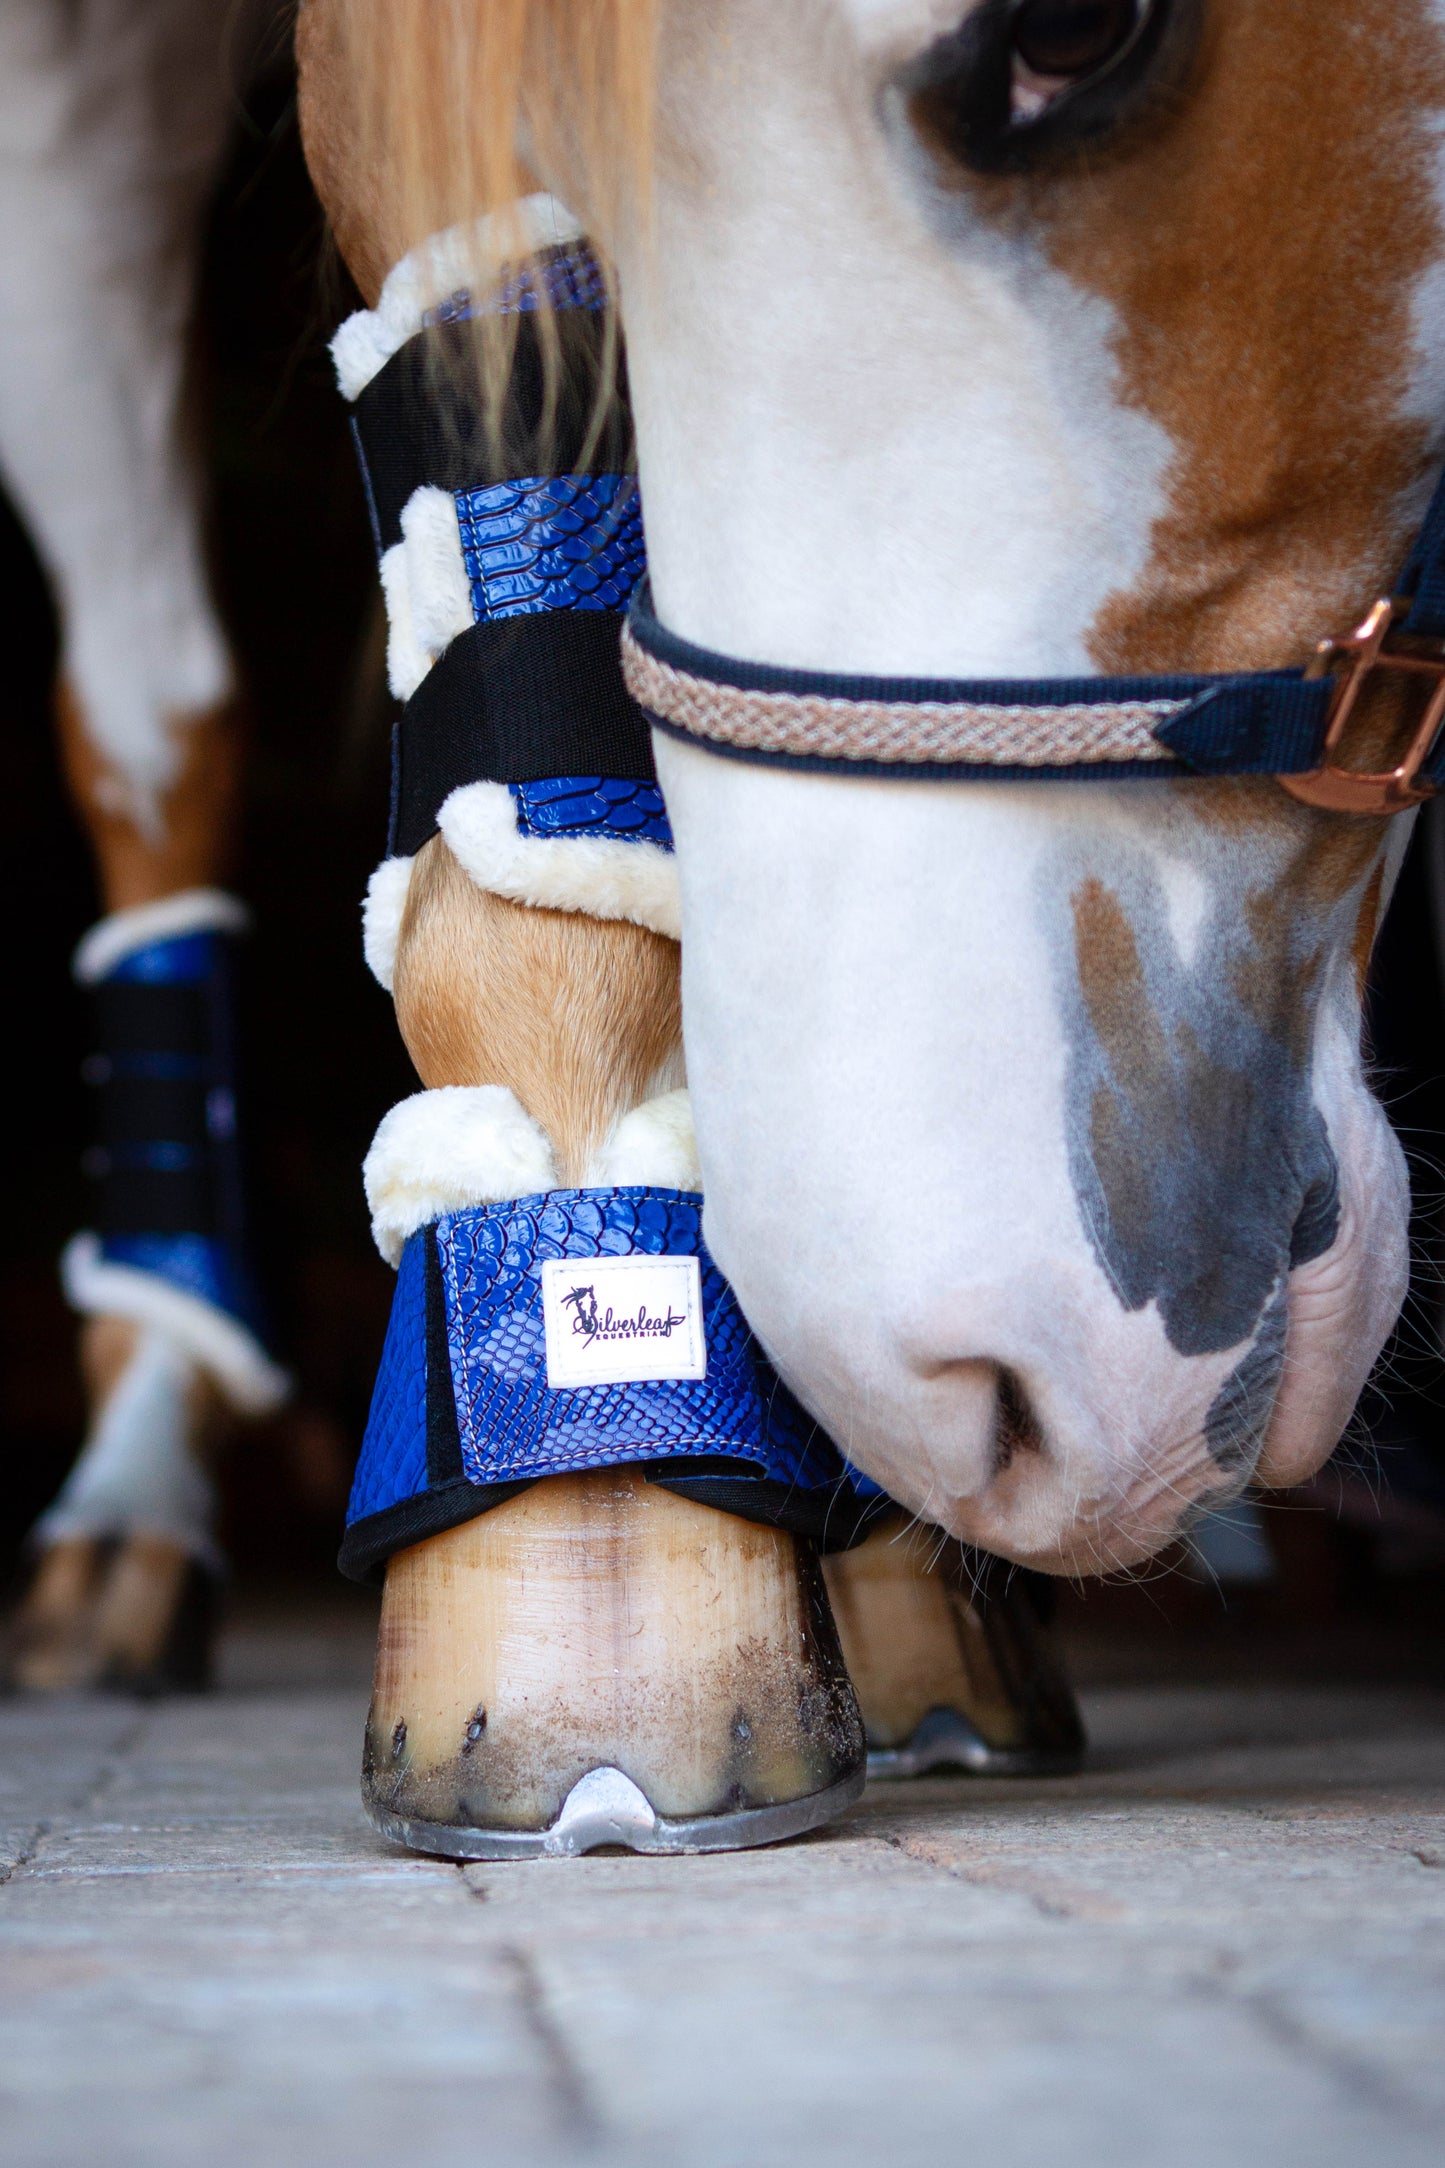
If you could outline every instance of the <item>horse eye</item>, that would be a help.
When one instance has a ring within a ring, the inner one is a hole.
[[[1058,167],[1087,146],[1108,144],[1151,114],[1168,111],[1165,92],[1179,90],[1192,63],[1208,0],[976,0],[960,26],[925,49],[898,77],[914,127],[944,155],[979,173],[1020,173]]]
[[[1140,0],[1022,0],[1011,25],[1011,41],[1016,58],[1035,76],[1057,80],[1071,80],[1094,72],[1116,58],[1139,26]]]

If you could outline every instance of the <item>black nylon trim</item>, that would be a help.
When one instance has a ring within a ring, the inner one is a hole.
[[[606,316],[600,311],[573,309],[555,311],[554,411],[548,416],[549,369],[534,316],[518,315],[515,356],[498,432],[488,431],[477,397],[477,327],[448,322],[417,333],[393,356],[356,398],[351,417],[378,554],[401,539],[401,513],[414,490],[426,484],[459,491],[497,481],[566,475],[578,471],[585,456],[589,472],[629,472],[635,464],[624,374],[619,364],[602,428],[594,434],[596,393],[607,355]]]
[[[629,606],[630,633],[645,654],[701,681],[738,689],[844,700],[1040,707],[1111,704],[1159,699],[1196,701],[1225,692],[1293,693],[1306,684],[1300,671],[1291,669],[1221,674],[1198,673],[1060,678],[941,679],[858,675],[753,662],[708,650],[670,631],[653,616],[650,581],[641,581]],[[1311,686],[1310,699],[1329,697]]]
[[[810,1538],[823,1552],[850,1548],[863,1540],[879,1518],[896,1509],[890,1499],[862,1501],[846,1486],[811,1492],[746,1472],[748,1462],[700,1461],[689,1464],[705,1472],[691,1476],[676,1475],[676,1462],[617,1463],[635,1468],[649,1481],[695,1502],[752,1522],[776,1527]],[[489,1512],[529,1488],[536,1478],[477,1485],[462,1476],[358,1521],[347,1530],[338,1555],[338,1569],[346,1578],[379,1586],[387,1559],[396,1551]]]
[[[365,1584],[381,1585],[387,1560],[397,1551],[480,1516],[530,1487],[527,1480],[478,1487],[464,1478],[439,1490],[429,1491],[357,1521],[346,1532],[338,1554],[338,1568],[345,1577]]]
[[[619,651],[620,617],[608,611],[558,610],[474,625],[452,642],[407,705],[396,727],[389,855],[412,855],[436,832],[438,810],[452,790],[474,781],[521,782],[568,775],[598,775],[649,782],[655,778],[648,724],[623,683]]]
[[[668,631],[653,617],[649,586],[644,579],[633,594],[629,613],[630,635],[641,653],[705,685],[850,703],[889,702],[904,708],[922,703],[1039,709],[1162,700],[1182,703],[1174,713],[1159,719],[1152,733],[1166,760],[1126,756],[1101,762],[1005,763],[976,760],[857,759],[727,743],[648,711],[652,727],[728,759],[791,770],[887,780],[954,781],[1165,781],[1216,776],[1278,777],[1312,770],[1319,762],[1331,692],[1329,684],[1289,670],[1228,674],[1078,679],[951,680],[870,678],[770,665],[714,654]]]
[[[434,1229],[427,1230],[425,1241],[426,1444],[428,1480],[433,1489],[465,1480],[449,1352],[442,1267]]]
[[[665,1462],[647,1468],[648,1481],[695,1502],[756,1523],[773,1526],[810,1538],[822,1553],[851,1549],[864,1540],[880,1517],[897,1510],[891,1499],[863,1499],[846,1484],[823,1490],[806,1490],[765,1477],[705,1473],[689,1476],[667,1472],[678,1464]]]

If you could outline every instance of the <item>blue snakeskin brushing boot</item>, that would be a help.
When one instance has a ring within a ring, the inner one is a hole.
[[[84,1070],[97,1098],[99,1139],[86,1158],[98,1204],[95,1227],[70,1241],[61,1266],[70,1304],[85,1317],[120,1321],[132,1328],[132,1351],[94,1410],[90,1435],[63,1489],[35,1531],[42,1548],[69,1541],[108,1546],[149,1539],[190,1560],[190,1582],[178,1588],[169,1640],[149,1654],[112,1654],[104,1682],[151,1688],[204,1683],[211,1583],[218,1569],[211,1484],[202,1460],[204,1410],[218,1401],[237,1416],[263,1416],[284,1400],[290,1383],[267,1351],[246,1251],[236,1109],[231,949],[246,920],[243,905],[224,891],[197,889],[112,914],[89,931],[76,954],[76,976],[91,990],[95,1040]]]
[[[237,1115],[232,947],[247,922],[244,906],[222,891],[196,890],[115,914],[95,926],[77,952],[76,975],[93,993],[96,1045],[84,1072],[98,1099],[100,1139],[86,1160],[97,1190],[98,1230],[75,1237],[62,1265],[68,1293],[75,1308],[164,1325],[212,1375],[222,1395],[242,1414],[264,1414],[281,1404],[290,1382],[268,1355],[247,1250]]]
[[[863,1735],[818,1568],[818,1544],[854,1541],[878,1503],[772,1374],[705,1247],[687,1094],[660,1074],[652,1097],[622,1116],[578,1181],[561,1179],[552,1142],[510,1090],[492,1083],[426,1089],[386,1116],[366,1165],[377,1242],[399,1271],[396,1298],[348,1518],[342,1570],[386,1586],[362,1794],[376,1824],[405,1843],[461,1856],[504,1857],[623,1843],[640,1850],[692,1850],[770,1841],[827,1820],[863,1783]],[[353,420],[389,608],[391,685],[405,705],[395,736],[389,850],[367,898],[367,960],[389,987],[416,856],[443,845],[477,889],[510,905],[626,922],[675,942],[679,929],[671,840],[645,727],[620,680],[618,620],[645,561],[627,418],[618,400],[595,427],[594,396],[607,355],[602,277],[549,198],[531,203],[538,254],[484,305],[517,318],[516,366],[499,432],[482,432],[466,392],[473,303],[448,274],[446,238],[397,267],[377,308],[343,325],[333,349]],[[544,419],[546,370],[535,325],[540,302],[562,355],[564,392]]]

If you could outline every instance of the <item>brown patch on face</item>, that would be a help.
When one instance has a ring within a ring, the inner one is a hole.
[[[1355,981],[1359,998],[1363,1001],[1369,965],[1381,916],[1383,893],[1384,868],[1383,863],[1376,867],[1366,890],[1357,919],[1352,954]]]
[[[1271,854],[1270,875],[1245,892],[1241,907],[1247,940],[1228,961],[1228,987],[1236,1002],[1293,1058],[1302,1059],[1313,1032],[1316,995],[1327,956],[1341,936],[1337,913],[1348,897],[1366,883],[1355,933],[1357,960],[1361,940],[1366,961],[1376,928],[1382,891],[1384,822],[1312,813],[1255,784],[1228,783],[1211,789],[1196,814],[1207,826],[1270,827],[1280,836],[1281,848]],[[1083,880],[1071,898],[1077,977],[1091,1027],[1112,1049],[1117,1073],[1135,1095],[1157,1083],[1172,1059],[1166,1032],[1150,1000],[1135,929],[1119,897],[1095,875]]]
[[[1071,968],[1063,1005],[1071,1055],[1066,1132],[1082,1223],[1123,1307],[1135,1310],[1154,1300],[1171,1344],[1182,1354],[1218,1352],[1256,1338],[1291,1264],[1305,1260],[1309,1242],[1332,1239],[1335,1186],[1334,1158],[1310,1089],[1311,1051],[1325,958],[1347,936],[1334,883],[1346,868],[1331,831],[1323,824],[1298,855],[1299,888],[1320,900],[1320,914],[1268,882],[1244,895],[1241,908],[1213,914],[1190,965],[1180,963],[1164,894],[1146,859],[1119,862],[1116,877],[1085,873],[1070,893]],[[1209,1449],[1224,1464],[1273,1392],[1284,1343],[1277,1332],[1210,1413]]]
[[[1315,999],[1329,951],[1343,936],[1336,912],[1345,899],[1360,887],[1375,861],[1371,892],[1378,898],[1381,877],[1382,823],[1341,816],[1306,816],[1301,826],[1301,844],[1280,876],[1248,891],[1242,907],[1250,944],[1231,961],[1230,984],[1236,1000],[1298,1060],[1305,1060],[1314,1029]]]
[[[1132,1096],[1151,1095],[1168,1072],[1170,1055],[1162,1024],[1150,1004],[1135,932],[1119,898],[1097,877],[1089,876],[1072,896],[1076,958],[1080,988],[1091,1026],[1100,1040],[1109,1046]]]
[[[1108,1051],[1110,1077],[1095,1084],[1088,1109],[1089,1148],[1095,1166],[1109,1169],[1110,1221],[1123,1228],[1147,1227],[1152,1215],[1151,1153],[1173,1156],[1183,1143],[1171,1118],[1178,1104],[1173,1087],[1174,1056],[1161,1019],[1151,1003],[1134,928],[1118,896],[1093,875],[1082,882],[1071,898],[1078,982],[1090,1028],[1099,1045]],[[1141,1152],[1130,1132],[1129,1109],[1150,1108],[1154,1126],[1150,1153]]]
[[[1090,648],[1103,672],[1240,669],[1302,663],[1319,637],[1346,629],[1395,577],[1405,541],[1398,500],[1424,480],[1430,463],[1427,426],[1402,416],[1413,356],[1411,306],[1417,280],[1442,255],[1428,109],[1445,105],[1445,40],[1419,0],[1205,0],[1208,20],[1194,72],[1173,112],[1144,137],[1059,173],[985,185],[980,193],[1014,209],[1021,189],[1056,266],[1115,305],[1123,327],[1118,347],[1125,396],[1159,420],[1177,448],[1168,512],[1155,526],[1153,553],[1140,583],[1101,612]]]
[[[1324,954],[1316,920],[1297,921],[1289,899],[1273,886],[1252,891],[1245,899],[1244,915],[1251,941],[1230,963],[1230,988],[1241,1007],[1263,1024],[1277,1023],[1279,1036],[1293,1058],[1304,1059],[1314,1028],[1314,994],[1320,980]],[[1297,926],[1304,936],[1302,953],[1290,954],[1302,946],[1296,935]]]

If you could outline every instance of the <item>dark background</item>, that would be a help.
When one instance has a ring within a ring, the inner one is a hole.
[[[297,1407],[238,1441],[225,1464],[225,1541],[239,1572],[329,1573],[393,1284],[369,1240],[359,1167],[380,1114],[417,1085],[382,994],[361,960],[358,905],[369,873],[384,851],[390,709],[383,673],[384,623],[355,461],[324,341],[357,299],[327,241],[300,155],[291,79],[273,72],[248,95],[210,220],[193,353],[196,422],[210,479],[214,582],[239,662],[252,729],[236,884],[255,914],[243,968],[243,1038],[256,1249],[282,1355],[301,1380]],[[69,976],[70,951],[99,910],[86,842],[64,794],[48,712],[57,636],[44,579],[9,507],[0,502],[0,592],[10,598],[9,674],[3,711],[11,834],[3,856],[4,914],[12,929],[11,1156],[0,1268],[0,1425],[6,1478],[0,1508],[0,1564],[12,1569],[26,1529],[57,1488],[79,1444],[83,1423],[73,1321],[60,1296],[54,1260],[91,1209],[76,1157],[90,1116],[78,1066],[85,1051],[86,1009]]]
[[[196,409],[211,478],[214,579],[239,660],[253,724],[237,885],[256,914],[243,991],[256,1246],[283,1356],[301,1382],[295,1406],[237,1441],[224,1466],[224,1535],[241,1604],[257,1589],[329,1590],[345,1500],[393,1285],[370,1243],[358,1169],[378,1119],[417,1083],[361,954],[358,901],[384,845],[389,704],[383,677],[384,628],[361,496],[324,340],[356,298],[327,241],[300,155],[290,75],[277,69],[247,95],[211,217],[194,345]],[[1410,1309],[1350,1439],[1323,1478],[1267,1510],[1279,1572],[1268,1587],[1217,1589],[1173,1555],[1126,1585],[1064,1592],[1061,1615],[1082,1672],[1112,1676],[1126,1642],[1129,1669],[1276,1667],[1312,1674],[1370,1670],[1445,1678],[1445,1373],[1439,1352],[1445,1140],[1445,1011],[1428,864],[1431,838],[1418,837],[1376,959],[1370,1029],[1381,1088],[1411,1156],[1416,1188],[1416,1270]],[[85,1009],[68,976],[71,950],[98,910],[88,852],[61,785],[48,714],[56,630],[44,579],[12,514],[0,499],[0,591],[10,603],[3,724],[11,824],[0,871],[10,941],[9,1198],[0,1238],[0,1579],[15,1581],[26,1531],[61,1483],[84,1429],[73,1321],[60,1296],[54,1261],[88,1209],[77,1159],[86,1137]]]

